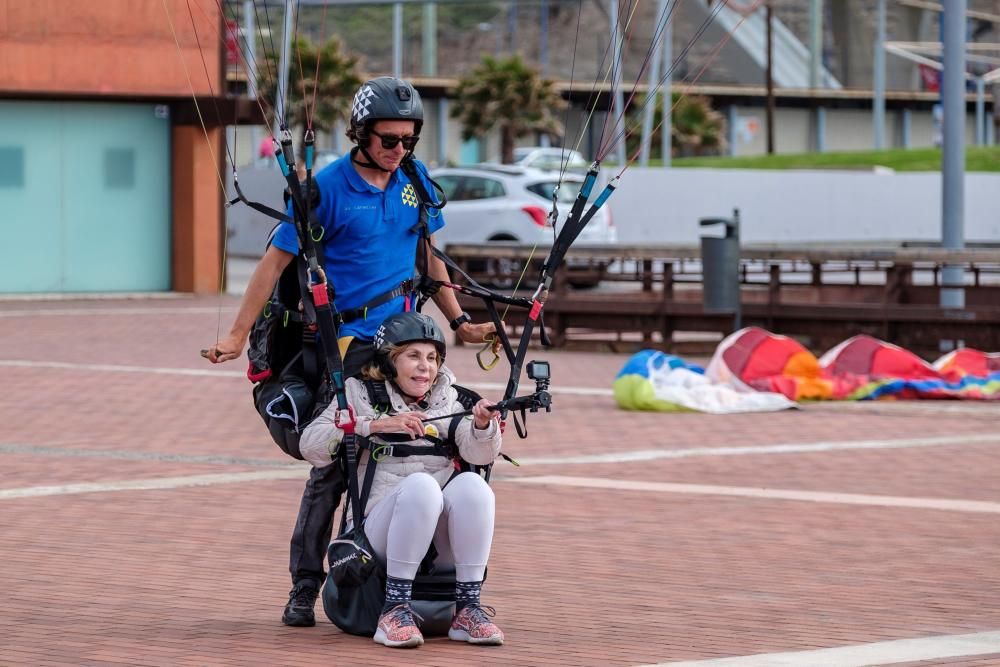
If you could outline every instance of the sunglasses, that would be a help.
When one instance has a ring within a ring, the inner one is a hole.
[[[403,136],[391,134],[382,134],[370,129],[371,134],[379,138],[381,142],[381,146],[387,150],[391,150],[401,143],[406,151],[413,151],[419,140],[419,135],[413,135]]]

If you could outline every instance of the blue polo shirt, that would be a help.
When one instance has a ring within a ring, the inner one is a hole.
[[[415,275],[417,245],[420,233],[413,229],[419,220],[419,209],[413,186],[400,168],[393,172],[384,191],[372,186],[362,178],[347,155],[317,173],[314,178],[321,195],[320,206],[315,210],[317,220],[324,228],[322,245],[324,269],[335,290],[335,305],[338,311],[359,308]],[[367,317],[341,325],[339,335],[371,340],[380,324],[387,316],[404,311],[405,298],[401,296],[369,310]],[[298,238],[292,223],[281,223],[272,241],[275,247],[294,254],[299,252]],[[432,211],[428,218],[428,232],[433,233],[445,225],[443,216]],[[427,192],[434,192],[427,180],[422,179]],[[419,171],[425,174],[426,168],[418,162]]]

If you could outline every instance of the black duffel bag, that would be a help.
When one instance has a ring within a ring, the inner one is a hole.
[[[328,550],[329,574],[322,592],[324,610],[332,622],[347,634],[374,636],[385,599],[386,569],[375,553],[363,531],[352,528],[332,541]],[[429,572],[420,572],[414,580],[411,607],[422,633],[426,635],[446,635],[455,615],[455,573],[453,569],[437,573],[432,567]]]
[[[328,549],[329,574],[322,593],[324,609],[331,622],[346,633],[365,636],[374,636],[385,599],[386,569],[375,554],[363,529],[352,528],[332,541]]]

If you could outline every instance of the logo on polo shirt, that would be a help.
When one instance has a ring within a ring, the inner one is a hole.
[[[401,194],[402,204],[418,208],[419,205],[413,185],[408,183],[405,186]]]

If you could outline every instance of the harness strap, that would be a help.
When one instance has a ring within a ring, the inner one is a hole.
[[[419,234],[418,246],[416,256],[416,271],[419,277],[420,285],[420,297],[414,307],[418,312],[426,300],[436,292],[441,284],[429,277],[427,252],[435,250],[430,240],[430,235],[427,221],[429,207],[439,211],[446,205],[447,199],[442,188],[425,173],[423,174],[433,185],[440,196],[436,198],[431,197],[423,183],[418,168],[411,156],[402,160],[400,167],[411,183],[419,206],[418,221],[411,230]]]
[[[361,491],[361,504],[363,509],[367,504],[373,483],[376,468],[378,464],[378,460],[374,456],[370,454],[366,468],[365,477]],[[361,439],[361,444],[363,448],[367,443],[367,439]],[[355,525],[361,525],[356,523]]]
[[[414,289],[415,284],[413,279],[408,279],[403,281],[396,287],[389,291],[377,296],[358,308],[342,310],[338,312],[338,316],[340,323],[348,323],[360,319],[365,319],[369,310],[388,302],[400,296],[404,296],[410,294]]]
[[[389,413],[392,408],[391,399],[388,390],[383,382],[377,382],[371,379],[364,380],[370,402],[375,409],[380,413]]]
[[[355,527],[360,526],[364,515],[363,510],[364,505],[367,501],[367,495],[363,498],[359,496],[357,473],[358,437],[354,434],[345,434],[341,443],[347,466],[347,475],[349,499]]]
[[[438,456],[451,459],[456,455],[454,448],[446,444],[435,444],[431,446],[410,445],[402,444],[378,444],[372,446],[372,453],[375,458],[380,460],[385,457],[404,458],[412,456]]]

